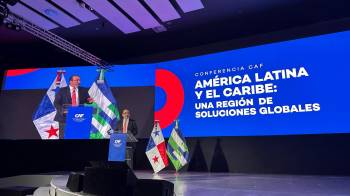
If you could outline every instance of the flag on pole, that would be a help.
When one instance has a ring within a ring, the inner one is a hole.
[[[162,131],[159,125],[159,121],[155,121],[154,127],[151,133],[151,134],[146,150],[146,154],[150,163],[151,163],[154,173],[157,173],[168,165],[168,160],[166,154],[166,148],[165,141],[163,136]]]
[[[97,139],[108,138],[110,137],[109,132],[111,130],[115,130],[117,122],[120,118],[119,112],[117,108],[117,103],[113,95],[111,90],[107,84],[104,77],[105,70],[103,69],[98,70],[100,71],[98,79],[94,82],[88,92],[91,98],[93,98],[94,102],[92,105],[95,109],[92,120],[91,132],[90,137],[92,139]]]
[[[59,123],[56,121],[54,121],[55,116],[57,112],[56,108],[54,106],[54,102],[56,93],[58,92],[60,88],[68,86],[64,77],[64,72],[63,70],[59,70],[53,82],[47,91],[40,104],[38,108],[33,115],[32,119],[35,126],[42,140],[43,139],[59,139]]]
[[[189,152],[185,139],[182,134],[179,128],[178,121],[177,119],[175,122],[175,126],[172,131],[168,141],[167,148],[167,154],[169,158],[176,170],[176,171],[180,170],[183,166],[187,164],[189,160]]]

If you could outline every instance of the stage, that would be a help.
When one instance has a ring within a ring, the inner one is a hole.
[[[170,171],[161,172],[160,174],[154,175],[149,171],[135,171],[136,174],[139,179],[163,179],[173,182],[175,186],[175,194],[178,196],[200,196],[205,195],[212,196],[237,195],[235,196],[246,195],[305,195],[309,196],[332,195],[350,195],[350,177],[330,176],[318,176],[296,175],[274,175],[252,174],[224,173],[207,173],[185,172],[177,174]],[[88,195],[81,193],[71,193],[65,186],[68,179],[68,174],[66,175],[53,175],[49,186],[43,186],[39,188],[34,192],[33,196],[46,196],[50,195],[49,192],[53,195],[59,196],[66,195]]]

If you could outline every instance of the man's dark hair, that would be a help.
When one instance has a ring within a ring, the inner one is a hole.
[[[73,75],[69,77],[69,81],[72,81],[73,79],[73,77],[81,77],[78,75]]]

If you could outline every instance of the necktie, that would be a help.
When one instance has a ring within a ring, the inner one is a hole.
[[[73,88],[72,93],[72,98],[71,96],[72,100],[72,106],[76,106],[77,104],[76,96],[76,92],[75,88]]]
[[[127,131],[127,125],[126,124],[127,120],[125,119],[124,118],[123,129],[123,133],[126,133]]]

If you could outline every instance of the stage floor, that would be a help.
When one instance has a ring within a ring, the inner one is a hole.
[[[286,196],[295,195],[315,196],[326,195],[350,195],[350,177],[320,176],[290,175],[266,175],[246,174],[224,173],[205,173],[183,172],[176,174],[173,172],[166,171],[159,174],[155,175],[149,171],[136,171],[135,173],[139,179],[162,179],[170,181],[174,183],[176,196],[204,196],[222,196],[233,195],[237,196],[258,195]],[[65,186],[68,179],[68,175],[64,175],[60,176],[55,176],[50,184],[56,186],[56,189],[61,189],[63,192],[68,190]]]

